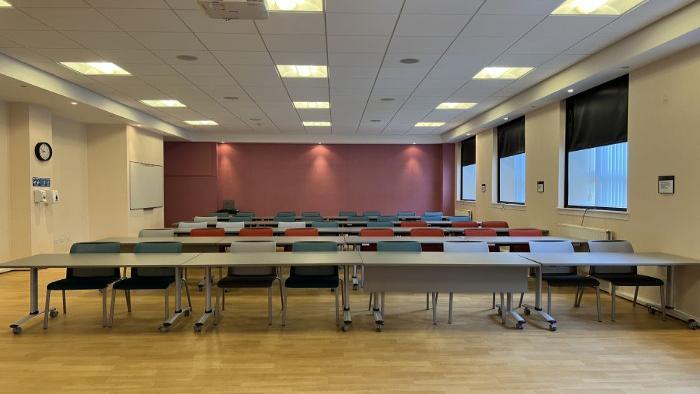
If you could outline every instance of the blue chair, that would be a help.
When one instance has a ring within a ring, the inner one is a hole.
[[[339,227],[339,223],[336,221],[313,221],[311,225],[312,228],[335,228]]]
[[[363,214],[363,216],[371,216],[376,217],[381,216],[381,215],[380,211],[364,211]]]
[[[296,221],[296,216],[294,215],[276,215],[274,218],[275,221],[280,222],[292,222]]]
[[[60,290],[62,293],[63,307],[63,314],[67,313],[65,292],[73,290],[102,290],[102,321],[103,327],[107,327],[108,323],[107,316],[107,292],[109,285],[120,279],[119,267],[106,267],[104,268],[67,268],[66,274],[66,278],[52,282],[47,285],[44,320],[42,328],[47,329],[49,316],[54,317],[58,314],[50,309],[50,298],[51,292]],[[79,243],[73,244],[70,250],[70,254],[88,254],[111,253],[120,253],[121,244],[113,242],[94,242],[90,243]]]
[[[412,217],[416,216],[416,212],[414,211],[400,211],[396,214],[399,218],[404,217]]]
[[[448,221],[453,222],[467,222],[471,221],[471,217],[469,216],[449,216],[448,219]]]
[[[304,217],[317,217],[321,216],[320,212],[318,211],[304,211],[301,216]]]
[[[399,220],[398,216],[392,216],[380,215],[382,216],[378,216],[376,220],[379,221],[388,222],[392,222],[392,223]]]
[[[321,266],[317,267],[295,266],[291,266],[289,276],[285,282],[285,289],[293,288],[314,289],[335,289],[336,325],[340,324],[339,299],[339,295],[343,290],[343,282],[339,277],[339,270],[338,266]],[[337,252],[338,248],[336,242],[318,241],[305,241],[301,242],[295,242],[292,246],[292,252]],[[283,325],[286,325],[286,314],[288,302],[287,297],[287,293],[285,290],[284,295]]]
[[[443,216],[443,212],[433,211],[427,211],[422,215],[421,219],[425,221],[438,221],[442,220]]]
[[[371,219],[367,216],[355,216],[353,217],[349,217],[348,220],[351,221],[360,221],[369,222],[370,220]]]
[[[357,213],[354,211],[340,211],[338,216],[343,217],[353,217],[357,216]]]
[[[368,222],[366,227],[371,228],[393,228],[394,226],[393,222],[387,221],[372,221]]]
[[[169,267],[134,267],[131,271],[131,277],[123,279],[115,283],[112,287],[112,291],[109,324],[111,328],[113,324],[116,293],[117,290],[124,290],[126,295],[127,311],[131,313],[131,290],[164,290],[165,306],[165,320],[169,319],[169,287],[175,283],[175,268]],[[135,245],[134,253],[182,253],[182,243],[178,242],[142,242]],[[192,309],[191,299],[188,286],[184,278],[180,278],[185,289],[190,310]]]

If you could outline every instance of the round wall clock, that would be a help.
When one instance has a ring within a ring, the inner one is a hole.
[[[52,153],[52,148],[50,144],[46,142],[40,142],[36,144],[35,149],[35,155],[39,161],[47,161],[51,159],[53,152]]]

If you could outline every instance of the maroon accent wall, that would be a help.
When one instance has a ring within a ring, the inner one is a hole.
[[[165,213],[166,223],[184,220],[216,210],[224,199],[234,199],[239,210],[252,211],[259,215],[273,215],[278,211],[292,210],[298,212],[309,210],[320,211],[324,215],[335,215],[341,210],[378,210],[387,214],[394,214],[399,210],[414,210],[418,212],[441,210],[451,215],[454,208],[454,168],[454,145],[352,145],[348,144],[328,145],[293,144],[226,144],[165,142]]]

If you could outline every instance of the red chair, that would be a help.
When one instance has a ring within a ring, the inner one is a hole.
[[[190,236],[195,237],[222,237],[226,236],[225,229],[221,228],[196,228],[191,230]]]
[[[444,237],[444,233],[443,229],[439,228],[413,228],[410,232],[410,236],[415,237]],[[422,251],[427,252],[439,252],[443,251],[443,246],[441,242],[434,244],[427,244],[421,243],[421,247]]]
[[[509,229],[508,235],[512,237],[536,237],[543,236],[543,232],[538,229]],[[529,244],[525,243],[527,244],[510,245],[509,250],[512,252],[521,252],[525,253],[530,251],[529,248]]]
[[[314,228],[289,228],[285,230],[285,236],[319,236],[319,232],[318,229]]]
[[[242,228],[239,232],[239,236],[252,236],[271,237],[275,234],[272,228],[259,227],[257,228]]]
[[[492,228],[469,228],[464,230],[464,236],[487,237],[495,237],[499,234]],[[497,245],[489,245],[489,252],[499,252],[500,250]]]
[[[393,229],[387,228],[362,228],[359,233],[359,236],[364,237],[393,237],[394,233]],[[367,244],[365,245],[361,245],[360,248],[361,251],[377,251],[377,244]]]
[[[463,222],[454,222],[452,223],[452,227],[457,228],[478,228],[479,226],[478,222],[472,221],[465,221]]]
[[[481,223],[481,227],[484,228],[508,228],[509,224],[505,221],[485,221]]]
[[[419,220],[415,220],[417,221],[403,221],[400,223],[400,227],[428,227],[427,223],[425,221]]]

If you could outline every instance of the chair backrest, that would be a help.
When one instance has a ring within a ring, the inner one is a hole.
[[[422,252],[421,244],[415,241],[381,241],[377,243],[377,252]]]
[[[227,199],[228,200],[223,200],[223,209],[228,210],[235,210],[235,200]]]
[[[453,222],[467,222],[471,221],[471,217],[467,216],[449,216],[448,219],[448,221]]]
[[[359,233],[360,236],[373,237],[383,237],[387,236],[390,237],[394,236],[394,232],[392,228],[362,228]]]
[[[478,228],[479,226],[477,222],[473,221],[457,221],[451,223],[452,227],[457,228]]]
[[[543,234],[542,230],[536,229],[509,229],[508,234],[510,236],[517,236],[534,237],[543,236]]]
[[[230,216],[230,214],[229,213],[224,211],[225,212],[211,212],[208,216],[220,218],[226,218]]]
[[[298,221],[291,221],[289,222],[279,222],[278,224],[278,228],[282,230],[286,229],[295,228],[302,228],[306,227],[306,222],[302,221],[296,222]]]
[[[371,228],[393,228],[394,225],[393,222],[383,221],[369,221],[366,226],[366,227]]]
[[[381,215],[376,218],[376,221],[388,222],[392,222],[392,223],[399,220],[397,216],[391,216]]]
[[[232,222],[217,222],[216,227],[216,228],[227,229],[240,229],[244,227],[245,223],[241,221],[234,221]]]
[[[326,221],[320,220],[322,221],[313,221],[311,225],[311,227],[318,228],[335,228],[339,227],[339,223],[336,221]]]
[[[573,245],[570,241],[562,240],[554,240],[550,241],[543,240],[539,241],[529,241],[529,250],[533,253],[574,253]],[[546,266],[542,268],[542,274],[553,275],[568,275],[577,273],[577,266],[570,267]]]
[[[134,253],[182,253],[182,243],[178,242],[142,242],[136,244],[134,248]],[[131,271],[132,277],[172,277],[174,280],[175,271],[175,267],[134,267]]]
[[[138,238],[145,238],[166,237],[175,237],[175,229],[142,229],[139,233]]]
[[[357,213],[354,211],[340,211],[338,216],[343,217],[353,217],[357,216]]]
[[[276,252],[276,243],[272,241],[236,241],[231,244],[230,249],[231,254],[232,253],[263,252]],[[252,276],[262,276],[277,275],[277,268],[272,266],[250,267],[237,267],[233,266],[228,269],[229,275]]]
[[[179,222],[178,224],[178,228],[185,229],[207,228],[208,224],[205,222]]]
[[[347,218],[351,221],[362,221],[369,222],[370,220],[371,219],[367,216],[355,216],[353,217],[352,217]]]
[[[380,211],[364,211],[362,215],[363,216],[373,216],[377,217],[381,215]]]
[[[425,221],[421,220],[410,220],[406,221],[402,221],[400,224],[400,227],[428,227],[427,223]]]
[[[412,228],[410,231],[410,236],[419,237],[444,237],[444,230],[440,228]]]
[[[75,254],[104,253],[120,253],[121,246],[119,243],[111,242],[88,242],[84,243],[76,243],[71,246],[70,253]],[[112,277],[116,279],[120,277],[119,267],[112,267],[108,268],[67,268],[67,277]]]
[[[442,217],[443,216],[443,212],[439,211],[426,211],[424,214],[424,216],[438,216]]]
[[[242,228],[239,232],[239,236],[252,236],[271,237],[274,235],[274,231],[272,228],[262,227],[255,228]]]
[[[292,211],[278,211],[275,216],[296,216],[296,212]]]
[[[275,221],[280,222],[295,222],[296,220],[296,216],[294,215],[282,215],[280,216],[275,216],[274,219]]]
[[[232,216],[231,218],[230,216],[229,222],[252,222],[253,220],[253,216]]]
[[[195,216],[193,220],[195,222],[203,222],[209,224],[216,224],[218,220],[218,216]]]
[[[634,253],[634,250],[632,246],[628,241],[622,240],[597,240],[588,242],[590,253]],[[590,266],[590,275],[603,274],[637,274],[637,266]]]
[[[255,217],[255,213],[253,212],[245,212],[241,211],[237,213],[233,216],[240,217]]]
[[[443,243],[443,248],[444,252],[453,252],[484,253],[489,253],[489,247],[486,242],[476,241],[449,241]]]
[[[314,228],[289,228],[285,230],[285,236],[319,236],[319,232],[318,229]]]
[[[201,228],[199,229],[192,229],[190,232],[190,236],[195,237],[216,237],[221,236],[221,237],[225,236],[225,229],[221,228]]]
[[[338,248],[337,244],[335,242],[321,241],[303,241],[301,242],[296,242],[292,244],[292,252],[337,252]],[[338,276],[338,266],[332,266],[308,267],[296,266],[292,266],[290,269],[290,276]]]
[[[491,228],[467,228],[463,231],[465,236],[488,237],[494,237],[498,235],[496,230],[495,230]]]
[[[397,214],[398,217],[411,217],[416,216],[416,212],[414,211],[398,211]]]
[[[319,217],[321,216],[320,211],[305,211],[300,215],[303,217]]]
[[[509,227],[508,222],[504,221],[485,221],[481,223],[481,227],[486,228],[507,228]]]

